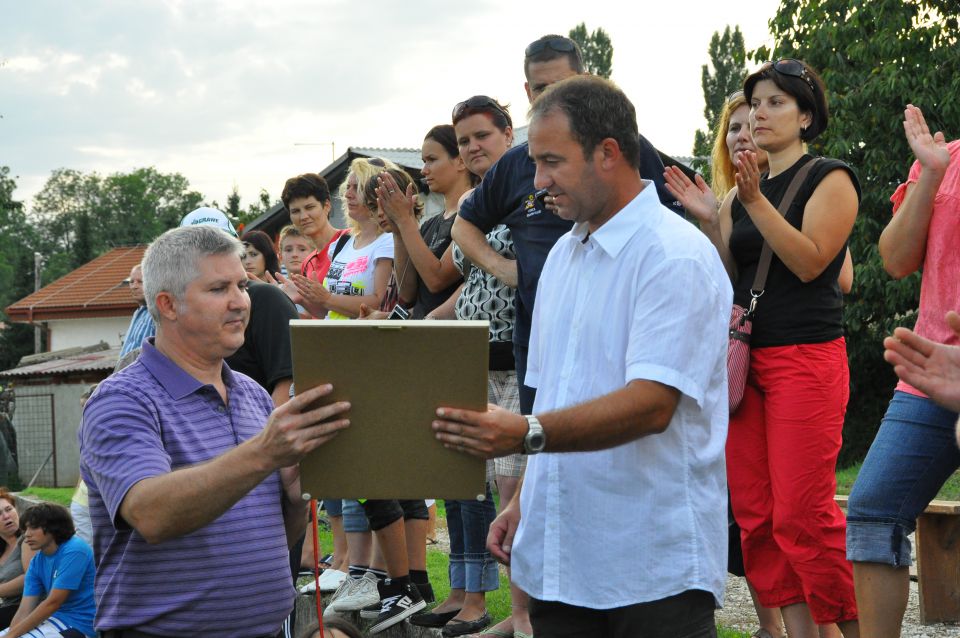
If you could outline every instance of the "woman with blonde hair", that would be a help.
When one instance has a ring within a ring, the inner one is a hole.
[[[367,182],[373,179],[386,168],[396,168],[395,164],[379,158],[361,158],[351,161],[347,177],[340,189],[340,196],[347,213],[349,232],[330,244],[328,249],[329,267],[320,287],[312,286],[310,281],[302,275],[292,274],[290,279],[305,301],[326,310],[325,318],[336,319],[357,318],[360,314],[362,306],[379,307],[386,292],[393,264],[394,243],[392,234],[384,232],[378,222],[376,204],[372,208],[363,201],[362,194]]]

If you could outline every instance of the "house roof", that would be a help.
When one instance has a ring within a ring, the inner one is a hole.
[[[18,367],[0,372],[0,377],[23,377],[63,375],[80,372],[111,370],[116,366],[119,356],[120,346],[111,348],[103,341],[94,346],[67,349],[62,351],[24,357]]]
[[[6,308],[6,312],[11,321],[23,322],[120,316],[130,314],[137,306],[136,302],[131,298],[126,280],[133,266],[142,260],[146,246],[115,248]]]

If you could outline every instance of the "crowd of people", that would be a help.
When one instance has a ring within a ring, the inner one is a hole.
[[[960,143],[930,132],[918,107],[906,107],[903,130],[917,161],[893,196],[894,216],[880,239],[880,255],[892,277],[923,270],[919,321],[886,341],[887,358],[902,379],[852,492],[846,519],[834,501],[836,464],[850,385],[842,322],[843,296],[854,283],[848,242],[859,207],[860,183],[853,166],[810,154],[807,146],[829,126],[827,94],[817,71],[797,59],[762,64],[726,102],[716,133],[711,184],[667,165],[639,131],[633,104],[614,84],[585,74],[580,50],[569,38],[549,34],[528,45],[522,60],[531,112],[528,142],[516,145],[509,107],[486,95],[470,96],[423,136],[422,185],[443,198],[443,211],[424,220],[421,188],[405,170],[385,158],[357,158],[339,192],[350,228],[331,225],[332,194],[323,177],[311,172],[288,179],[281,195],[292,222],[275,238],[256,230],[239,236],[221,211],[200,208],[153,242],[129,279],[138,302],[120,367],[90,396],[81,425],[81,471],[92,527],[92,553],[63,508],[37,506],[18,519],[12,496],[0,491],[0,613],[11,635],[108,637],[289,635],[296,575],[317,560],[326,569],[302,591],[334,591],[323,615],[327,635],[360,635],[339,616],[356,610],[375,634],[401,622],[441,629],[442,635],[506,638],[585,636],[716,637],[714,611],[722,602],[727,570],[745,576],[754,595],[761,638],[898,637],[906,603],[910,541],[917,517],[960,462],[954,430],[960,406],[960,315],[947,312],[960,308]],[[488,410],[477,412],[442,405],[430,426],[447,449],[488,459],[486,499],[444,501],[450,540],[448,597],[436,602],[426,563],[429,500],[325,499],[322,504],[334,535],[333,554],[316,558],[299,487],[297,462],[350,425],[350,402],[322,402],[332,387],[294,388],[288,322],[297,319],[479,319],[489,321]],[[752,310],[751,358],[742,401],[731,411],[727,381],[729,325],[733,304]],[[485,594],[500,587],[498,561],[509,566],[511,613],[494,625]]]

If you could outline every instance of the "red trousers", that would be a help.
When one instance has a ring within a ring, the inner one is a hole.
[[[736,413],[731,416],[726,450],[728,479],[734,515],[740,527],[746,575],[764,607],[775,608],[806,602],[818,625],[857,619],[851,565],[845,557],[845,518],[835,502],[835,465],[842,441],[842,429],[849,393],[849,376],[844,339],[823,343],[753,349],[746,393]]]

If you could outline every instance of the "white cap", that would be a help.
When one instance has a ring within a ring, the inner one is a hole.
[[[238,237],[237,232],[225,214],[220,210],[210,207],[201,207],[186,215],[180,222],[180,227],[190,226],[199,224],[215,226],[229,233],[234,237]]]

